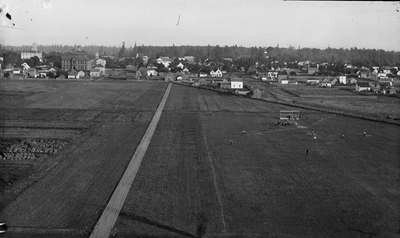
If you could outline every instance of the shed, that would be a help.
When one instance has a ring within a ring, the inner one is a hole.
[[[371,89],[371,87],[368,82],[357,82],[356,87],[357,88],[355,88],[357,92],[368,91],[372,90]]]
[[[243,89],[243,81],[237,80],[231,80],[230,85],[231,89]]]
[[[280,113],[280,120],[300,120],[298,119],[302,116],[301,115],[300,111],[296,110],[281,110]]]

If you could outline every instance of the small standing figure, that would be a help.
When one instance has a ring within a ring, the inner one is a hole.
[[[198,218],[198,223],[196,231],[196,236],[197,238],[201,238],[205,235],[207,228],[207,221],[208,223],[206,216],[205,218],[204,214],[200,214]]]
[[[363,134],[363,136],[367,136],[367,131],[368,130],[364,129]]]
[[[305,160],[308,160],[309,158],[310,149],[308,148],[306,148],[305,153]]]

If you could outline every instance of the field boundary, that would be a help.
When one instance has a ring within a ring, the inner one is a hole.
[[[105,238],[109,237],[127,197],[132,185],[151,140],[159,121],[171,89],[172,84],[169,84],[160,103],[148,127],[134,153],[127,167],[112,194],[106,206],[94,227],[90,235],[90,238]]]
[[[86,231],[84,230],[69,228],[56,228],[38,227],[40,228],[34,227],[26,227],[10,226],[12,227],[8,227],[7,234],[24,235],[43,235],[45,236],[50,235],[59,236],[63,235],[82,236],[86,234]]]
[[[379,122],[400,126],[400,122],[391,120],[388,120],[381,118],[372,117],[350,112],[346,112],[337,110],[314,106],[303,104],[287,102],[280,100],[273,100],[265,98],[260,98],[248,97],[241,95],[231,94],[229,95],[240,97],[261,101],[292,107],[295,107],[310,110],[329,113],[337,115],[349,117],[371,121]],[[172,82],[175,84],[184,86],[189,87],[212,91],[219,93],[223,93],[227,94],[227,93],[218,89],[213,88],[199,87],[195,87],[191,85],[185,84],[184,83]]]
[[[311,110],[328,113],[343,116],[360,119],[371,121],[384,123],[389,124],[400,126],[400,122],[381,118],[377,118],[369,116],[359,114],[355,113],[347,112],[331,109],[319,107],[308,105],[296,103],[287,102],[280,100],[273,100],[264,98],[260,98],[248,97],[241,95],[240,95],[231,94],[229,95],[242,97],[255,100],[262,101],[270,103],[278,104],[287,106],[300,108],[304,109]],[[183,83],[173,82],[174,84],[201,89],[204,90],[213,91],[219,93],[226,93],[223,91],[221,91],[217,89],[212,88],[200,87],[195,87],[191,85],[185,84]]]
[[[287,106],[295,107],[304,109],[311,110],[328,113],[343,116],[360,119],[371,121],[378,122],[400,126],[400,122],[389,120],[372,117],[355,113],[347,112],[331,109],[314,106],[302,104],[279,101],[279,100],[276,101],[264,98],[249,98],[251,99],[268,102],[271,103],[279,104]]]
[[[204,135],[202,135],[205,146],[207,152],[207,156],[211,170],[212,174],[214,188],[216,193],[218,204],[219,204],[221,221],[223,230],[222,231],[224,234],[226,231],[227,227],[224,210],[222,199],[221,192],[219,188],[217,180],[216,169],[214,163],[214,161],[211,155],[208,147],[208,143],[206,137],[204,133],[201,133]]]

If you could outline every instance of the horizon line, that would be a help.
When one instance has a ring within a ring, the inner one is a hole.
[[[270,46],[264,46],[256,45],[250,46],[232,44],[234,45],[207,44],[204,45],[200,44],[174,44],[170,45],[144,44],[136,44],[137,47],[208,47],[206,46],[215,47],[217,46],[222,47],[233,47],[252,48],[256,47],[257,48],[270,48],[268,47],[277,48],[284,48],[305,49],[317,49],[321,50],[332,49],[338,49],[349,50],[353,49],[366,50],[381,50],[389,52],[400,52],[400,50],[377,48],[366,48],[364,47],[360,48],[356,46],[348,47],[333,47],[329,46],[324,48],[320,47],[303,47],[299,46],[297,47],[289,45],[290,46],[279,46],[279,44],[276,46],[268,45]],[[123,45],[121,41],[121,45],[93,44],[35,44],[35,43],[29,44],[16,45],[8,44],[0,44],[0,46],[9,47],[31,47],[35,45],[38,47],[54,46],[85,47],[115,47],[119,48]],[[133,48],[135,45],[126,46],[125,44],[125,48]]]

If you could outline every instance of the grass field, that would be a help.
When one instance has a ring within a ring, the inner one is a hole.
[[[152,237],[184,237],[190,234],[195,235],[199,224],[206,223],[208,237],[368,237],[372,235],[382,236],[397,233],[399,226],[399,183],[397,175],[399,171],[399,127],[305,110],[304,117],[298,124],[287,127],[275,126],[280,110],[287,108],[248,99],[216,94],[212,92],[179,86],[174,86],[160,124],[129,195],[114,231],[117,237],[147,236]],[[313,140],[312,131],[317,134],[318,140]],[[364,129],[368,130],[368,136],[363,136]],[[306,156],[305,151],[308,147],[310,153]]]
[[[280,111],[290,107],[173,84],[170,95],[152,140],[113,231],[113,237],[194,237],[204,230],[207,237],[399,237],[400,223],[400,174],[399,153],[400,130],[398,126],[302,109],[303,117],[297,123],[289,126],[276,125]],[[3,138],[7,141],[29,141],[42,138],[50,140],[58,135],[68,142],[58,153],[47,155],[32,161],[0,160],[0,168],[7,173],[9,184],[2,184],[0,219],[6,221],[10,228],[8,237],[87,237],[105,206],[143,134],[168,84],[161,82],[132,82],[2,81],[0,86],[5,94],[0,96],[1,127],[4,137],[9,130],[20,130],[16,137]],[[292,94],[282,91],[286,95]]]
[[[270,85],[260,82],[248,82],[252,86],[263,90],[262,97],[269,99],[291,102],[295,102],[307,105],[338,110],[340,111],[354,113],[361,115],[370,116],[377,118],[388,118],[386,117],[400,119],[400,99],[396,97],[380,96],[365,96],[357,94],[354,91],[337,88],[320,88],[315,86],[297,85]]]

